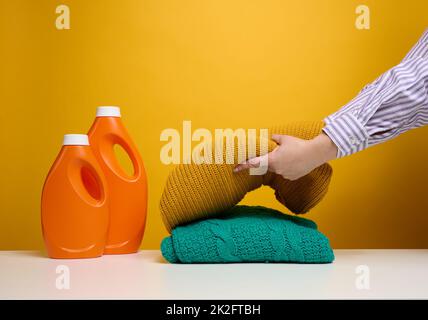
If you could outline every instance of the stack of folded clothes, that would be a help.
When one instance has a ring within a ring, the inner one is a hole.
[[[334,260],[333,252],[326,237],[318,231],[315,223],[310,220],[285,214],[275,210],[257,206],[253,207],[236,205],[242,200],[246,193],[256,189],[263,185],[267,185],[274,189],[276,199],[292,212],[298,214],[307,212],[320,202],[327,192],[332,172],[330,165],[324,164],[298,180],[292,181],[270,172],[263,175],[250,175],[245,171],[233,174],[233,169],[237,162],[238,146],[231,148],[226,147],[223,151],[224,164],[180,164],[169,175],[160,203],[160,210],[163,221],[171,235],[162,241],[161,250],[165,259],[172,263],[221,263],[244,262],[284,262],[307,263],[328,263]],[[320,122],[300,122],[274,128],[270,130],[270,134],[282,134],[294,136],[304,139],[311,139],[320,133],[324,124]],[[236,163],[226,164],[227,153],[232,153]],[[268,153],[276,147],[274,142],[268,141]],[[262,155],[257,141],[256,155]]]

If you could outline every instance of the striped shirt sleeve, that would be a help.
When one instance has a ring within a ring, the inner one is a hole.
[[[364,87],[356,97],[336,112],[325,118],[325,126],[323,130],[332,140],[338,148],[338,158],[353,154],[370,146],[387,141],[411,129],[423,126],[428,124],[428,28],[417,43],[400,63],[380,76],[372,83]]]

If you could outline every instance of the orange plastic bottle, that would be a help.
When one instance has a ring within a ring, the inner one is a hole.
[[[89,258],[101,256],[103,253],[107,237],[109,221],[109,209],[107,193],[107,184],[102,171],[89,144],[87,135],[70,134],[64,136],[63,146],[48,174],[43,188],[41,206],[41,215],[43,236],[49,257],[54,258]]]
[[[146,220],[147,204],[147,180],[143,162],[141,157],[131,139],[121,120],[120,110],[118,107],[106,106],[97,108],[96,118],[88,134],[91,146],[98,161],[105,175],[110,192],[110,224],[107,242],[104,253],[107,254],[124,254],[137,252],[140,246],[144,233]],[[120,145],[126,152],[133,164],[134,172],[132,176],[127,175],[120,165],[115,155],[114,148],[116,144]]]

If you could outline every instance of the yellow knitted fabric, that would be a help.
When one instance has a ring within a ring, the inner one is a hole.
[[[232,171],[238,159],[238,143],[233,147],[224,146],[223,158],[224,164],[179,164],[173,169],[168,178],[160,202],[160,212],[164,223],[169,233],[175,226],[201,219],[211,218],[217,214],[231,208],[240,202],[246,193],[265,185],[270,186],[275,192],[276,199],[295,214],[305,213],[315,206],[323,197],[327,191],[331,176],[332,170],[329,164],[325,164],[315,169],[304,177],[294,181],[286,180],[282,176],[269,172],[263,175],[250,175],[247,170],[237,173]],[[297,122],[269,129],[269,134],[281,134],[293,136],[305,139],[311,139],[318,135],[324,126],[324,122]],[[235,164],[226,164],[226,156],[233,152]],[[268,145],[269,152],[273,150],[276,146],[275,142],[269,140]],[[257,139],[256,155],[260,155],[259,144]]]

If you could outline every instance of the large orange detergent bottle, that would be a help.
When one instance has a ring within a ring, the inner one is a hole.
[[[89,258],[101,256],[105,246],[109,224],[109,206],[107,182],[89,144],[87,135],[70,134],[64,136],[63,146],[48,174],[42,192],[41,213],[43,235],[49,257],[54,258]]]
[[[90,143],[96,157],[105,175],[110,193],[110,223],[106,247],[104,253],[107,254],[124,254],[137,252],[140,246],[144,233],[146,220],[147,204],[147,180],[143,161],[122,122],[121,117],[120,108],[112,106],[97,107],[96,118],[88,134]],[[114,149],[114,145],[119,145],[125,150],[133,164],[134,171],[132,175],[126,173],[117,160]]]

